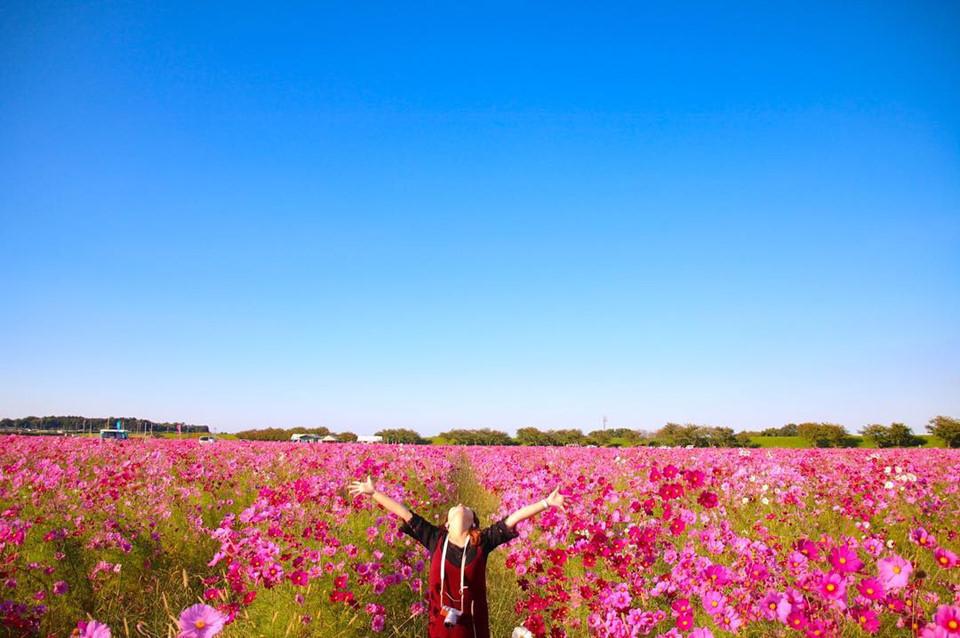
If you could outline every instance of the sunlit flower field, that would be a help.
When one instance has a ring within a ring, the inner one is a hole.
[[[457,500],[475,505],[485,526],[561,486],[568,505],[519,523],[520,537],[497,551],[488,568],[493,636],[506,636],[523,624],[534,636],[888,636],[960,636],[960,450],[749,450],[466,447],[220,442],[205,446],[193,440],[136,440],[109,443],[87,438],[0,437],[0,620],[7,635],[68,636],[425,636],[426,551],[398,531],[400,522],[363,497],[350,498],[347,483],[371,475],[378,488],[434,522]]]

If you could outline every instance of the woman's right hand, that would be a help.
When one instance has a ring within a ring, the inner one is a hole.
[[[366,481],[353,481],[348,488],[351,495],[355,497],[361,494],[368,495],[372,495],[375,491],[371,476],[369,474]]]

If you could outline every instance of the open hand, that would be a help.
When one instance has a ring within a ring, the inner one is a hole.
[[[375,489],[371,478],[369,474],[366,481],[353,481],[348,488],[351,495],[355,497],[361,494],[368,495],[373,495]]]
[[[564,510],[564,506],[565,496],[559,493],[559,486],[557,486],[550,494],[546,499],[546,501],[549,506],[558,508]]]

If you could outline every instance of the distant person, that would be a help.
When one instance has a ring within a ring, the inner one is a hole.
[[[446,523],[441,527],[432,524],[400,503],[375,489],[372,479],[368,476],[365,482],[355,481],[348,487],[352,495],[369,495],[380,505],[403,520],[402,531],[416,540],[430,551],[431,558],[428,582],[428,638],[490,638],[489,621],[486,592],[486,567],[488,554],[497,547],[517,537],[516,524],[551,507],[563,508],[564,496],[559,493],[559,487],[553,490],[547,498],[519,509],[493,525],[482,529],[476,511],[460,503],[449,509]]]

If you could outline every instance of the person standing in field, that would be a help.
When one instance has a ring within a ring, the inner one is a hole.
[[[565,498],[556,487],[545,499],[521,508],[492,525],[482,529],[476,511],[459,503],[448,510],[446,523],[441,527],[432,524],[397,501],[376,490],[369,475],[365,481],[355,481],[348,487],[351,495],[368,495],[381,506],[404,521],[400,529],[428,549],[431,555],[428,583],[428,638],[490,638],[489,620],[486,593],[486,567],[488,554],[499,546],[517,537],[516,524],[552,507],[563,508]]]

